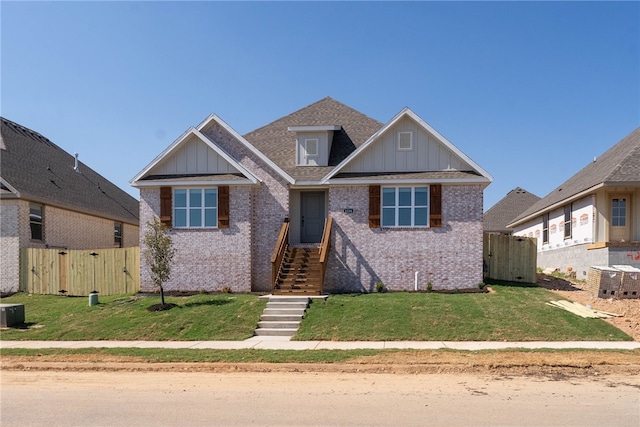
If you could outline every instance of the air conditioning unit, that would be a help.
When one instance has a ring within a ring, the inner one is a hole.
[[[24,323],[25,319],[25,313],[24,304],[0,304],[0,327],[10,327],[16,325],[20,325]]]

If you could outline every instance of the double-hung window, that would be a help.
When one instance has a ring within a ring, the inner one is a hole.
[[[428,199],[429,197],[429,187],[424,186],[420,187],[382,187],[382,227],[427,227],[429,219]]]
[[[173,221],[174,228],[216,228],[218,223],[218,201],[217,188],[174,188]]]
[[[114,222],[114,247],[121,248],[123,247],[123,226],[122,222]]]
[[[38,204],[30,204],[29,209],[29,220],[30,228],[31,240],[44,241],[44,231],[43,210],[43,206]]]
[[[572,206],[571,204],[564,207],[564,238],[567,239],[571,238],[572,234]]]

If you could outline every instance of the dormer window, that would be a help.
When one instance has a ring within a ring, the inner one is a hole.
[[[398,135],[398,143],[397,145],[398,151],[411,151],[413,148],[412,142],[413,133],[411,132],[399,132]]]
[[[312,157],[317,157],[318,155],[318,139],[306,139],[305,142],[305,155],[307,158]]]
[[[327,166],[332,144],[334,132],[340,130],[342,126],[294,126],[287,129],[296,133],[296,166]]]

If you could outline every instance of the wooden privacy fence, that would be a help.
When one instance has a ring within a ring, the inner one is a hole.
[[[140,281],[139,247],[83,250],[40,249],[32,248],[21,249],[20,272],[20,290],[28,293],[45,294],[59,294],[62,290],[66,295],[85,296],[95,290],[102,295],[115,295],[139,292]]]
[[[536,283],[537,251],[537,242],[535,238],[526,238],[517,236],[493,234],[484,233],[483,256],[486,269],[486,277],[497,280],[530,283]]]

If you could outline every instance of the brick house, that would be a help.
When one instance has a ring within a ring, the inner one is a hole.
[[[434,289],[475,288],[482,280],[482,220],[483,190],[493,178],[407,107],[384,124],[328,97],[242,136],[214,114],[197,126],[188,129],[130,181],[140,192],[140,217],[143,225],[156,216],[168,225],[177,251],[170,281],[164,285],[166,290],[219,290],[226,287],[238,292],[371,292],[380,281],[390,290],[423,290],[430,281]],[[326,224],[330,226],[328,255],[322,267],[323,279],[318,287],[313,274]],[[141,259],[141,290],[152,290],[147,268]],[[284,232],[283,261],[274,261],[279,234]]]
[[[33,248],[93,249],[138,246],[139,240],[138,201],[40,134],[2,117],[0,127],[0,248],[0,293],[17,292],[20,281],[20,248]]]
[[[513,235],[537,238],[538,252],[537,267],[557,269],[566,272],[570,267],[579,279],[586,279],[590,266],[625,265],[640,267],[640,129],[639,127],[529,208],[507,225],[514,230]]]

